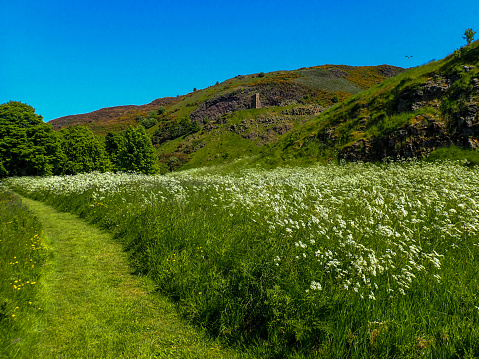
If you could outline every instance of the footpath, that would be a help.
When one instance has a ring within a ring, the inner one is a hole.
[[[22,197],[23,202],[32,210],[42,223],[45,236],[45,244],[50,253],[41,282],[40,298],[44,303],[44,315],[41,323],[33,334],[38,338],[37,343],[31,352],[32,358],[200,358],[240,358],[239,354],[223,348],[217,343],[210,340],[180,319],[176,313],[173,304],[157,293],[153,293],[154,287],[147,279],[134,276],[128,264],[126,255],[119,244],[114,241],[110,234],[86,223],[75,215],[59,212],[43,203]]]

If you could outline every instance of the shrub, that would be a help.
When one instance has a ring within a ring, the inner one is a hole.
[[[154,126],[158,123],[158,120],[154,117],[147,117],[142,119],[140,124],[146,129],[148,129]]]

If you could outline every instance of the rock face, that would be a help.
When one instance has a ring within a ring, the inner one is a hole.
[[[253,91],[244,89],[238,89],[227,94],[207,100],[199,105],[197,107],[190,115],[190,120],[198,122],[202,124],[206,123],[206,119],[213,121],[225,114],[232,113],[236,111],[250,108],[251,104],[251,96],[253,95]]]
[[[307,106],[297,107],[290,109],[283,110],[281,113],[286,115],[295,116],[315,115],[320,113],[325,110],[325,108],[321,106],[317,106],[313,105],[314,106]]]
[[[397,110],[399,113],[413,111],[429,105],[436,106],[432,101],[444,95],[450,87],[452,80],[447,78],[442,78],[436,75],[433,79],[428,81],[423,85],[408,90],[400,94],[397,100]]]
[[[453,145],[471,149],[479,149],[479,78],[475,77],[467,81],[457,81],[461,78],[436,76],[422,84],[407,88],[396,96],[395,107],[396,113],[407,113],[426,107],[435,115],[417,115],[409,123],[389,132],[367,139],[362,139],[342,148],[337,158],[349,161],[378,161],[386,159],[420,158],[441,147]],[[329,145],[338,141],[334,136],[334,130],[330,130],[318,136],[318,140]],[[468,72],[475,68],[471,66],[465,66],[464,71]]]
[[[302,99],[308,95],[313,95],[316,93],[312,89],[292,82],[280,82],[276,83],[270,83],[258,84],[254,86],[241,88],[205,101],[197,106],[197,107],[190,115],[191,120],[204,124],[207,117],[209,121],[215,120],[224,115],[240,110],[270,106],[279,106],[286,103],[295,103]]]
[[[360,140],[345,148],[339,153],[338,158],[350,161],[380,161],[388,158],[394,160],[409,158],[420,158],[427,155],[435,149],[452,144],[454,139],[447,133],[444,122],[431,118],[413,124],[409,124],[383,137],[374,138],[370,141]]]
[[[438,148],[454,145],[464,148],[473,149],[479,149],[479,126],[478,103],[468,103],[461,112],[457,112],[451,121],[447,124],[444,120],[428,117],[418,116],[415,122],[406,125],[388,134],[368,140],[360,140],[345,148],[338,154],[338,158],[350,161],[380,161],[388,158],[394,160],[412,158],[422,158]]]

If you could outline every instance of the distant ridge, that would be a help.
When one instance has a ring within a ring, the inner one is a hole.
[[[181,101],[181,97],[167,97],[156,99],[149,104],[141,105],[127,105],[104,108],[89,113],[65,116],[49,121],[53,126],[56,131],[62,128],[77,125],[88,125],[95,131],[101,133],[105,133],[108,131],[115,131],[122,130],[130,124],[132,125],[136,124],[135,118],[142,113],[147,113],[152,110],[156,110],[160,106],[170,105]]]

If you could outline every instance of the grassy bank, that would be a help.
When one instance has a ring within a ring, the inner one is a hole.
[[[38,296],[39,287],[41,287],[41,271],[46,259],[46,251],[44,247],[43,234],[41,224],[28,208],[21,202],[20,198],[0,185],[0,358],[13,358],[22,353],[28,352],[35,344],[35,338],[30,333],[37,331],[43,312],[43,304]]]
[[[65,177],[11,179],[8,185],[24,194],[54,204],[62,210],[75,212],[91,221],[112,231],[122,242],[138,272],[150,276],[159,291],[169,294],[184,316],[228,342],[253,346],[261,357],[327,357],[336,358],[391,357],[404,358],[427,357],[436,358],[475,357],[479,355],[479,285],[478,277],[479,221],[478,170],[451,162],[425,163],[409,162],[389,165],[355,164],[319,166],[301,169],[253,170],[223,176],[192,171],[166,176],[148,176],[125,174],[93,174]]]

